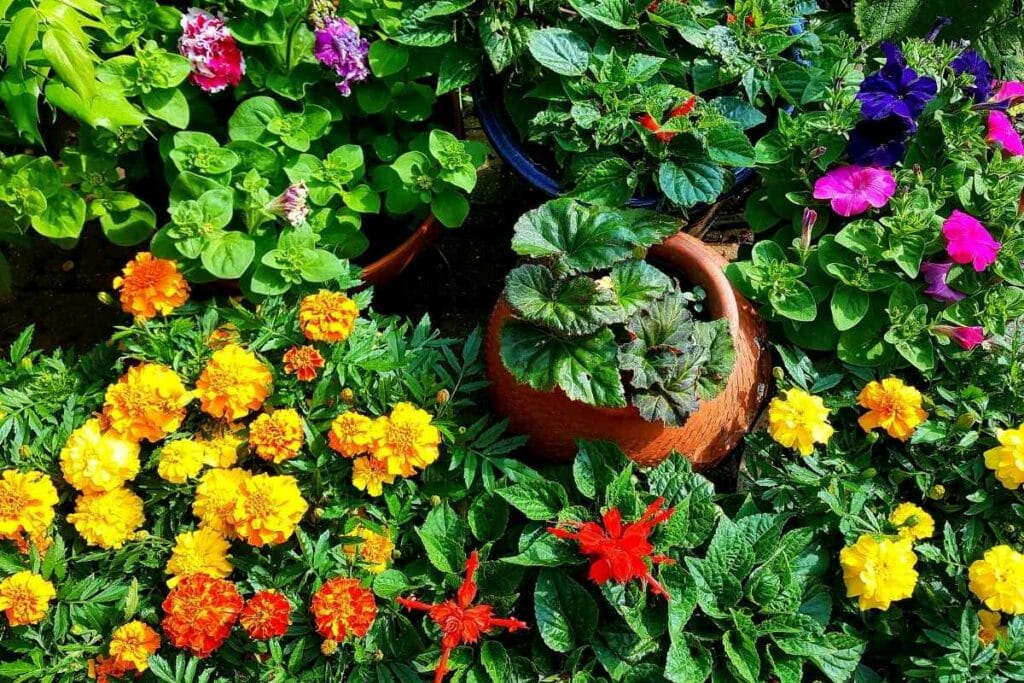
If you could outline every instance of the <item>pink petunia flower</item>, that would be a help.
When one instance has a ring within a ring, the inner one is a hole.
[[[1001,83],[999,88],[993,100],[999,102],[1018,97],[1024,97],[1024,83],[1017,81],[1006,81]]]
[[[838,214],[847,217],[863,213],[872,207],[879,208],[885,205],[895,191],[896,185],[894,177],[889,170],[879,168],[850,165],[833,169],[815,183],[813,195],[817,199],[829,199],[833,210]]]
[[[950,217],[944,221],[942,231],[947,243],[947,252],[954,262],[962,264],[971,263],[976,272],[981,272],[994,262],[1001,245],[975,217],[955,209]]]
[[[988,111],[986,140],[990,143],[1000,146],[1005,152],[1013,156],[1024,155],[1024,144],[1019,133],[1015,129],[1012,121],[1008,115],[1001,111]]]
[[[245,60],[223,19],[198,8],[191,8],[181,19],[182,33],[178,42],[179,53],[188,59],[192,66],[191,81],[206,92],[213,93],[221,91],[229,85],[237,86],[245,72]]]
[[[932,328],[933,333],[949,337],[963,349],[970,351],[985,341],[985,333],[983,328],[978,326],[961,326],[937,325]]]

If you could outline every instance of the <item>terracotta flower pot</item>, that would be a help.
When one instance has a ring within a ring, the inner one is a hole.
[[[689,284],[702,286],[707,292],[706,304],[713,318],[727,318],[737,353],[734,368],[723,392],[713,400],[703,402],[680,428],[644,420],[635,408],[597,408],[568,398],[559,388],[546,393],[517,382],[500,359],[500,330],[513,314],[505,300],[499,301],[489,320],[485,349],[487,369],[496,410],[510,419],[510,430],[529,436],[528,448],[540,459],[565,462],[575,457],[577,439],[614,441],[640,466],[655,466],[674,450],[686,456],[699,471],[717,465],[740,441],[757,417],[770,388],[771,366],[764,324],[752,306],[735,291],[724,274],[725,259],[698,240],[681,232],[650,250],[650,259]]]

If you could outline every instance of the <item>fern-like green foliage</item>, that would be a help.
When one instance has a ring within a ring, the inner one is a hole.
[[[510,273],[503,295],[516,314],[502,329],[501,354],[505,365],[517,380],[540,390],[562,389],[570,398],[603,407],[635,406],[645,419],[679,426],[697,409],[700,400],[714,398],[723,388],[733,366],[734,350],[725,319],[707,322],[695,319],[689,306],[694,297],[683,292],[676,281],[640,257],[647,248],[677,231],[675,222],[651,212],[590,207],[569,199],[560,198],[523,215],[516,224],[513,249],[535,262],[523,264]]]
[[[895,40],[912,36],[924,36],[940,17],[950,18],[951,22],[941,33],[944,39],[961,38],[974,38],[980,35],[996,14],[1007,9],[1012,4],[1012,0],[857,0],[854,4],[854,15],[859,32],[864,40],[875,43],[885,40]]]

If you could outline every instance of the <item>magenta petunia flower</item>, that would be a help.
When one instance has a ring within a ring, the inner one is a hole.
[[[343,18],[333,17],[325,22],[322,28],[315,32],[314,56],[324,66],[334,69],[339,78],[337,88],[342,95],[347,96],[351,93],[351,84],[365,80],[370,74],[367,64],[368,42],[360,36],[358,27]]]
[[[222,17],[218,17],[197,8],[191,8],[181,19],[182,33],[178,42],[179,53],[190,61],[192,70],[189,79],[204,91],[210,93],[218,92],[230,85],[237,86],[245,72],[245,63],[244,58]]]
[[[985,341],[985,333],[983,327],[973,326],[962,326],[936,325],[931,329],[934,333],[948,337],[964,349],[970,351]]]
[[[1019,133],[1015,129],[1012,121],[1007,114],[1001,111],[989,111],[987,122],[988,133],[986,138],[988,142],[999,146],[1007,153],[1013,156],[1024,155],[1024,144]]]
[[[832,208],[837,214],[847,217],[863,213],[872,207],[877,208],[884,206],[895,191],[896,185],[892,172],[879,168],[854,166],[850,165],[833,169],[815,183],[813,194],[815,199],[830,199]]]
[[[1001,83],[997,92],[994,98],[995,101],[1000,102],[1018,97],[1024,97],[1024,83],[1017,81],[1006,81]]]
[[[951,216],[944,221],[942,231],[947,243],[947,252],[954,262],[962,264],[971,263],[977,272],[981,272],[995,261],[1000,245],[977,218],[955,209]]]
[[[937,263],[927,262],[921,264],[920,271],[926,282],[925,294],[945,303],[953,303],[964,299],[966,295],[951,288],[948,284],[949,272],[953,266],[952,262],[946,261]]]

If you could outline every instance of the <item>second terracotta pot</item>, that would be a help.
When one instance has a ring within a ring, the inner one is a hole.
[[[546,393],[517,382],[500,359],[500,335],[503,325],[514,315],[505,300],[499,301],[488,323],[485,348],[487,369],[496,410],[510,419],[510,430],[529,436],[528,449],[539,459],[568,462],[576,455],[576,439],[613,441],[640,466],[653,466],[663,461],[674,449],[689,459],[697,470],[709,469],[720,461],[738,444],[756,419],[770,389],[771,367],[764,324],[752,306],[734,290],[722,270],[728,261],[702,242],[682,232],[651,249],[648,257],[668,274],[678,276],[684,285],[699,286],[707,290],[706,304],[712,318],[727,318],[737,353],[734,368],[722,393],[711,401],[702,401],[697,411],[679,428],[644,420],[635,408],[598,408],[568,398],[559,388]]]

